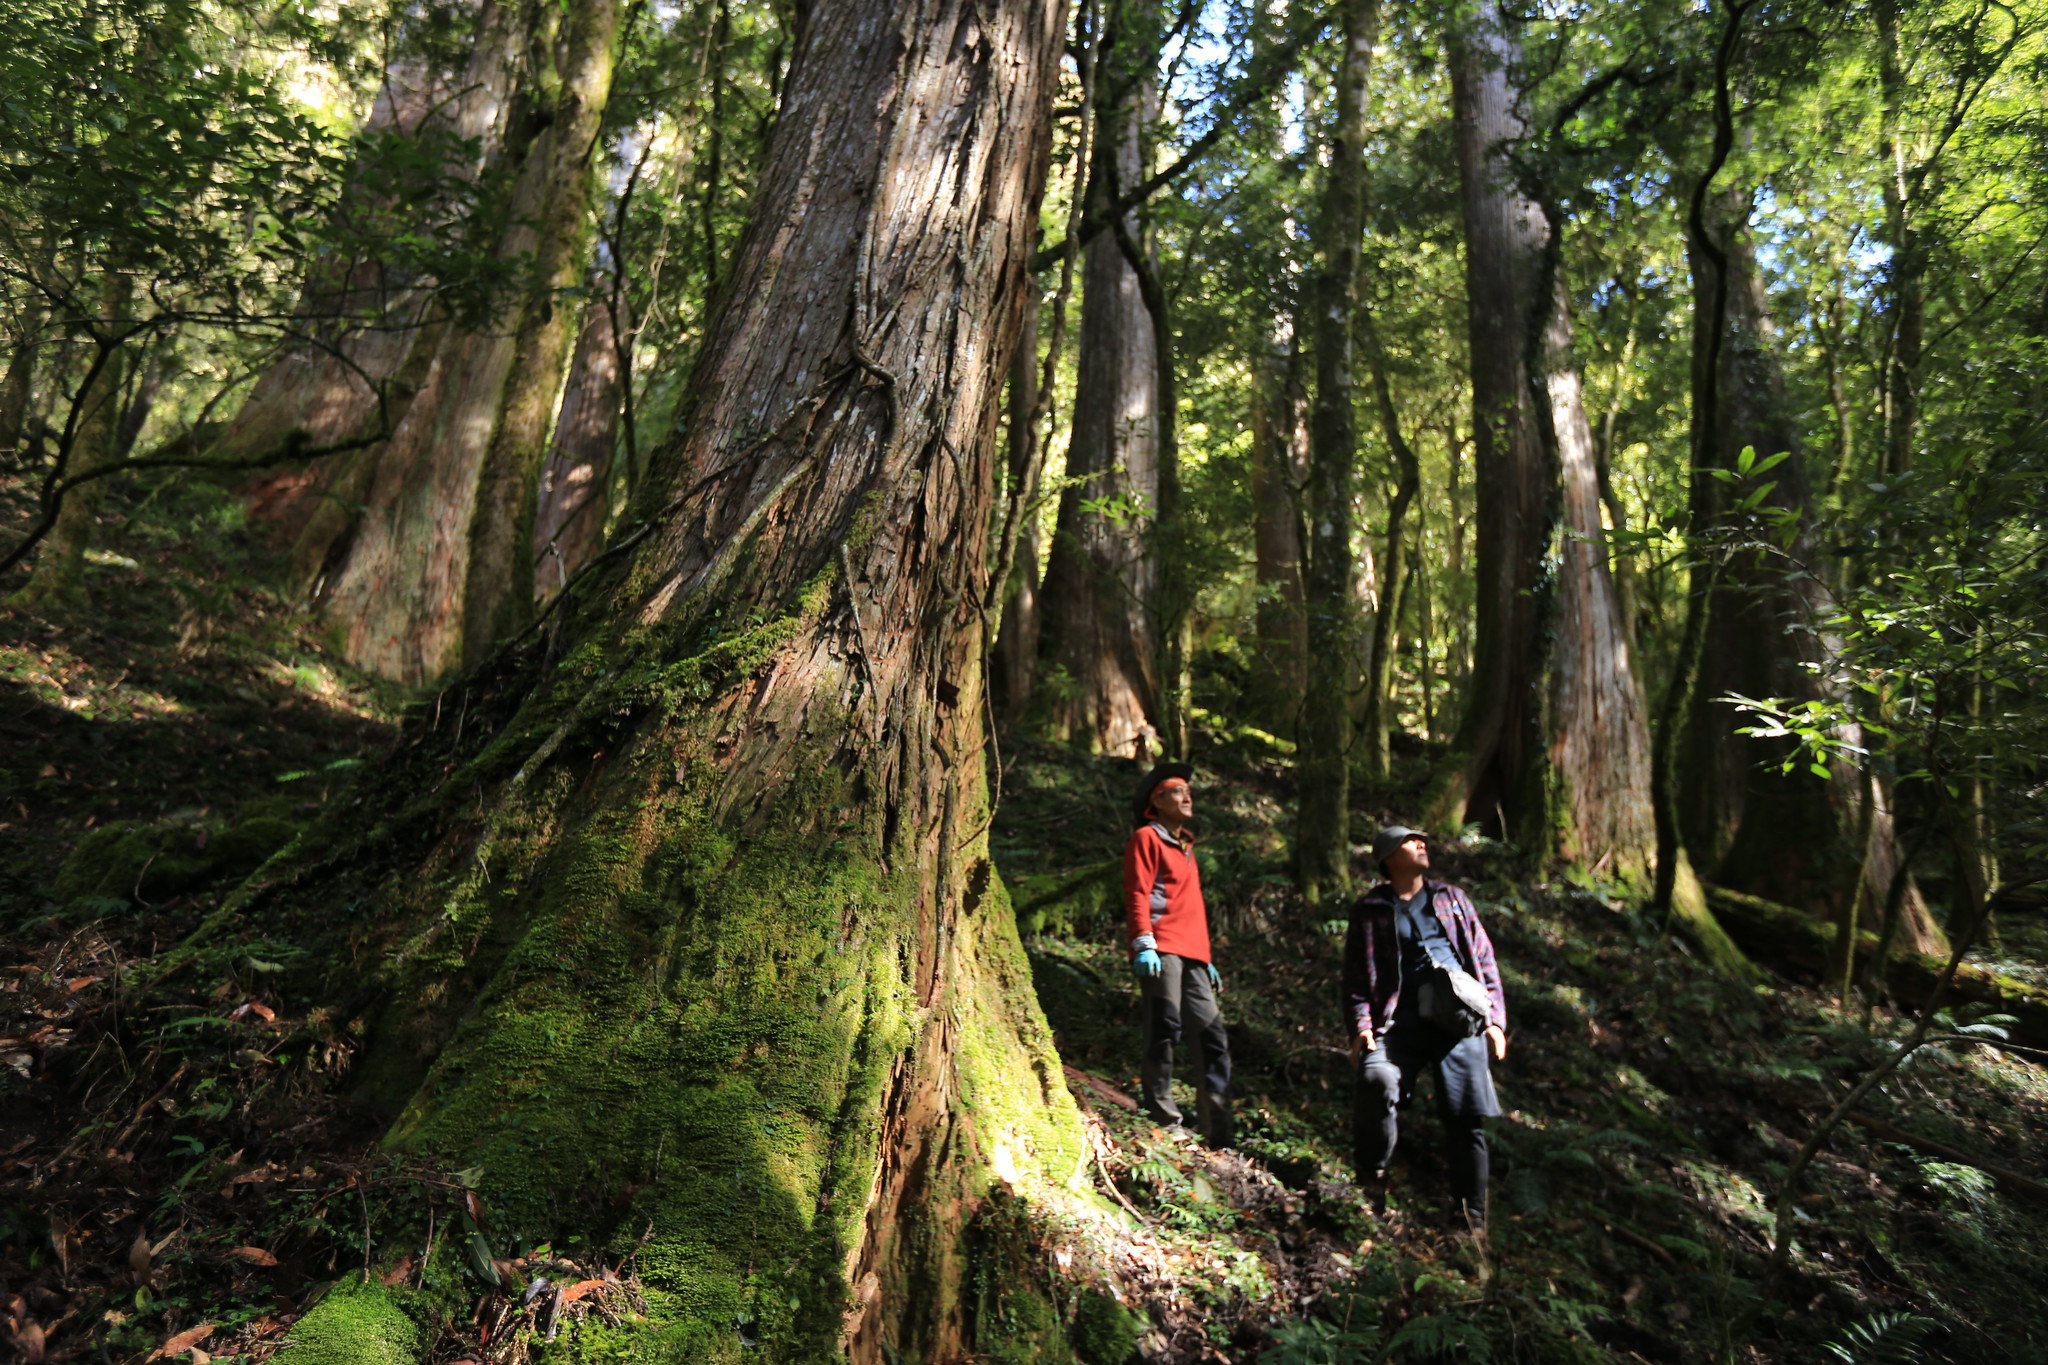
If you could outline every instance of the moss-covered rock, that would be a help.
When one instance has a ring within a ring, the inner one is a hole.
[[[55,881],[56,899],[63,904],[87,898],[153,902],[184,894],[216,881],[247,876],[300,833],[302,824],[274,815],[259,815],[226,827],[186,819],[149,824],[135,821],[117,821],[87,834],[64,862]]]
[[[424,1357],[432,1337],[406,1310],[398,1294],[380,1285],[362,1283],[352,1276],[335,1286],[291,1328],[292,1345],[272,1358],[279,1365],[414,1365]]]
[[[89,896],[128,900],[157,901],[189,891],[207,880],[216,866],[216,857],[207,851],[203,828],[190,825],[148,825],[124,820],[91,832],[68,857],[59,872],[56,885],[57,899],[66,902]]]
[[[1070,1337],[1076,1354],[1085,1365],[1127,1365],[1136,1352],[1145,1323],[1105,1292],[1092,1288],[1083,1292],[1077,1304]]]

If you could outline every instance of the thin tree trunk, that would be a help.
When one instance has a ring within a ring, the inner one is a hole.
[[[541,481],[532,548],[536,604],[548,602],[597,551],[608,519],[614,459],[617,448],[625,378],[611,301],[595,291],[582,310],[583,320]]]
[[[1364,212],[1364,150],[1367,86],[1380,17],[1379,0],[1343,0],[1335,114],[1328,141],[1328,178],[1317,222],[1314,343],[1317,377],[1307,489],[1304,589],[1308,642],[1306,687],[1299,734],[1296,880],[1310,904],[1339,898],[1350,885],[1350,771],[1353,724],[1349,703],[1358,667],[1358,628],[1353,590],[1352,493],[1358,440],[1354,393],[1354,329]]]
[[[1390,578],[1375,615],[1364,711],[1365,745],[1368,770],[1375,778],[1384,779],[1391,773],[1391,715],[1393,708],[1395,629],[1416,561],[1404,537],[1406,516],[1420,489],[1420,462],[1401,430],[1378,341],[1368,320],[1362,324],[1383,438],[1395,460],[1398,475],[1396,489],[1388,509],[1385,561]]]
[[[109,268],[101,276],[92,346],[99,363],[84,376],[64,421],[70,432],[57,477],[67,480],[102,469],[119,459],[119,430],[126,375],[132,360],[125,330],[133,297],[133,277]],[[108,485],[107,478],[98,478],[75,486],[65,493],[53,524],[35,553],[33,576],[10,600],[13,606],[34,610],[85,604],[84,564]]]
[[[1464,454],[1469,441],[1457,432],[1454,421],[1445,423],[1446,465],[1446,497],[1449,515],[1447,533],[1448,545],[1446,582],[1452,586],[1468,583],[1466,542],[1468,518],[1463,491]],[[1456,613],[1456,622],[1451,639],[1447,644],[1446,679],[1453,697],[1461,696],[1469,685],[1471,654],[1471,611],[1462,609]]]
[[[1017,500],[1020,532],[993,660],[994,673],[989,682],[998,714],[1012,721],[1023,713],[1030,700],[1035,674],[1039,636],[1038,593],[1038,517],[1032,509],[1039,492],[1033,469],[1034,435],[1032,428],[1038,401],[1039,360],[1036,308],[1027,310],[1008,380],[1008,497]]]
[[[1416,637],[1424,739],[1433,743],[1437,734],[1432,653],[1434,626],[1434,609],[1423,549],[1425,541],[1424,527],[1418,523],[1410,552],[1414,594],[1417,606]]]
[[[1086,246],[1073,422],[1067,453],[1067,475],[1086,480],[1063,490],[1041,598],[1041,685],[1056,673],[1058,687],[1041,700],[1052,736],[1099,752],[1146,756],[1158,746],[1159,696],[1156,635],[1150,620],[1157,573],[1145,524],[1158,514],[1158,359],[1154,329],[1138,280],[1113,235],[1099,235]],[[1151,82],[1133,77],[1121,102],[1098,104],[1098,136],[1087,191],[1092,210],[1106,211],[1115,199],[1114,186],[1141,179],[1143,132],[1150,115]],[[1100,101],[1114,100],[1118,81],[1105,79]]]
[[[509,160],[519,168],[498,253],[507,260],[530,260],[531,274],[503,320],[486,329],[448,329],[417,396],[383,451],[368,489],[363,519],[321,604],[352,664],[417,686],[479,661],[494,642],[513,634],[533,604],[531,533],[546,428],[559,396],[572,316],[557,295],[583,271],[592,178],[589,158],[608,92],[620,13],[616,0],[571,6],[560,33],[554,26],[564,13],[545,6],[526,11],[531,27],[521,36],[537,69],[524,76],[512,124],[533,131],[527,143],[510,147]]]
[[[1886,474],[1895,476],[1911,470],[1918,423],[1920,367],[1925,331],[1924,255],[1914,217],[1913,176],[1901,126],[1909,81],[1901,61],[1898,0],[1876,0],[1872,7],[1878,33],[1880,116],[1880,150],[1886,237],[1891,250],[1887,317],[1890,333],[1884,369],[1888,415],[1885,458]]]
[[[455,697],[483,748],[451,752],[453,725],[422,723],[383,792],[406,806],[406,841],[336,828],[332,865],[302,865],[294,893],[363,877],[371,849],[393,861],[353,942],[359,960],[377,964],[358,1097],[399,1111],[387,1142],[421,1160],[484,1168],[480,1191],[506,1225],[577,1236],[637,1263],[652,1307],[614,1329],[628,1349],[741,1352],[736,1320],[763,1359],[942,1360],[1042,1344],[967,1321],[963,1225],[1000,1180],[1030,1191],[1068,1183],[1089,1154],[987,853],[982,669],[996,434],[1005,371],[1022,325],[1063,27],[1058,4],[851,0],[808,12],[756,200],[676,438],[656,451],[613,558],[571,593],[562,649],[496,655],[507,671],[466,683]]]

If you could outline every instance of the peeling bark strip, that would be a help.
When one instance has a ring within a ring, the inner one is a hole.
[[[739,1349],[737,1321],[765,1360],[948,1360],[962,1354],[961,1229],[988,1185],[998,1145],[1030,1180],[1062,1184],[1083,1170],[1087,1147],[985,849],[983,741],[988,539],[1003,380],[1030,296],[1026,272],[1044,179],[1063,16],[1057,0],[851,0],[808,12],[750,224],[672,440],[655,453],[616,558],[575,587],[554,661],[506,724],[407,819],[442,831],[431,855],[388,881],[360,951],[382,955],[384,1000],[357,1084],[364,1098],[400,1107],[393,1145],[487,1168],[484,1195],[534,1226],[572,1227],[631,1256],[674,1306],[645,1329],[719,1357]],[[479,678],[463,694],[484,699],[503,682]]]

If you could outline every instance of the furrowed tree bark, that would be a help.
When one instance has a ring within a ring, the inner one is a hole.
[[[1646,890],[1656,855],[1646,710],[1604,544],[1598,470],[1575,357],[1569,301],[1559,257],[1559,225],[1514,180],[1505,145],[1527,135],[1512,75],[1519,51],[1499,12],[1487,7],[1453,43],[1453,84],[1467,242],[1468,301],[1473,375],[1478,530],[1476,659],[1456,746],[1465,755],[1461,778],[1439,805],[1502,831],[1547,857]],[[1556,571],[1544,568],[1554,543]]]
[[[1098,752],[1146,757],[1158,749],[1160,684],[1151,610],[1157,584],[1147,527],[1158,506],[1158,363],[1154,331],[1136,276],[1113,234],[1103,234],[1084,246],[1083,285],[1073,422],[1067,452],[1067,476],[1086,480],[1063,489],[1041,595],[1039,710],[1050,736]],[[1097,106],[1097,129],[1087,192],[1092,213],[1107,213],[1118,185],[1135,183],[1143,174],[1144,131],[1151,116],[1152,83],[1148,73],[1123,72],[1107,58]],[[1124,49],[1142,46],[1142,35],[1125,32]],[[1136,233],[1134,217],[1124,229]]]
[[[17,325],[9,329],[7,369],[0,379],[0,461],[19,460],[26,438],[40,338],[40,310],[33,308],[31,301],[24,299],[16,304]]]
[[[589,161],[611,82],[620,12],[617,0],[598,0],[563,10],[533,4],[521,12],[525,67],[508,125],[515,134],[507,154],[518,170],[498,251],[504,259],[527,259],[531,272],[501,318],[479,329],[449,327],[417,396],[378,460],[362,520],[321,604],[346,657],[359,667],[418,686],[478,660],[525,621],[533,602],[532,524],[547,427],[559,397],[575,314],[558,297],[582,275],[593,173]]]
[[[612,309],[607,299],[596,293],[582,308],[582,324],[541,480],[532,549],[536,604],[548,602],[600,548],[609,510],[613,462],[617,446],[625,378]],[[599,292],[608,287],[601,279],[592,287]]]
[[[1351,695],[1358,670],[1358,624],[1353,589],[1352,492],[1358,440],[1355,406],[1353,332],[1364,216],[1365,100],[1380,16],[1378,0],[1345,0],[1336,82],[1336,111],[1329,135],[1328,178],[1317,223],[1314,340],[1317,377],[1307,488],[1304,589],[1307,629],[1306,687],[1299,734],[1296,880],[1310,904],[1340,897],[1349,887],[1350,859],[1349,778],[1352,737]]]
[[[1748,194],[1733,188],[1715,195],[1705,221],[1727,269],[1690,233],[1689,253],[1695,294],[1694,383],[1697,405],[1695,459],[1702,469],[1736,470],[1742,450],[1789,456],[1755,480],[1772,485],[1762,503],[1800,518],[1787,560],[1754,545],[1755,534],[1693,572],[1701,612],[1696,666],[1677,756],[1677,812],[1684,843],[1709,881],[1834,918],[1849,914],[1860,863],[1864,902],[1884,904],[1901,855],[1885,783],[1869,785],[1876,809],[1864,812],[1864,784],[1847,764],[1836,764],[1823,779],[1799,763],[1789,773],[1778,771],[1788,742],[1738,734],[1747,722],[1724,698],[1735,696],[1802,701],[1830,696],[1829,643],[1820,630],[1832,608],[1811,532],[1812,502],[1798,423],[1787,399],[1762,280],[1747,231]],[[1726,535],[1735,524],[1734,502],[1756,483],[1695,476],[1691,512],[1695,535]],[[1900,919],[1899,946],[1919,954],[1945,951],[1945,937],[1909,880]],[[1710,334],[1717,311],[1725,320],[1718,340]],[[1864,741],[1858,726],[1843,738],[1860,747]],[[1711,357],[1718,361],[1711,385],[1705,372]]]
[[[387,1141],[418,1159],[482,1168],[496,1227],[574,1230],[658,1289],[651,1318],[616,1329],[669,1356],[710,1360],[947,1360],[994,1347],[1001,1324],[976,1324],[961,1292],[964,1223],[998,1179],[1040,1203],[1086,1184],[1091,1152],[1037,1007],[1007,898],[987,858],[983,720],[989,532],[1003,378],[1023,320],[1063,27],[1058,3],[850,0],[808,13],[754,207],[671,441],[657,450],[610,557],[573,589],[554,648],[509,652],[414,729],[384,788],[403,814],[302,868],[300,886],[319,886],[403,829],[389,879],[364,889],[379,912],[352,932],[354,960],[375,964],[357,1096],[399,1111]],[[490,734],[479,752],[452,749],[456,707]],[[437,775],[438,789],[407,797],[419,774]]]
[[[1178,446],[1178,403],[1174,361],[1174,336],[1168,302],[1155,263],[1121,222],[1115,226],[1116,242],[1137,278],[1153,331],[1156,387],[1154,417],[1157,487],[1156,514],[1150,527],[1154,591],[1148,606],[1158,651],[1155,668],[1159,683],[1159,734],[1165,756],[1186,761],[1189,752],[1190,626],[1196,588],[1189,575]]]
[[[1642,685],[1636,674],[1625,606],[1606,552],[1598,464],[1584,407],[1580,373],[1574,359],[1568,298],[1560,277],[1548,292],[1548,317],[1544,325],[1542,379],[1549,401],[1546,415],[1560,493],[1554,633],[1548,652],[1548,797],[1552,855],[1611,882],[1642,892],[1652,888],[1657,846],[1652,798],[1648,713]]]

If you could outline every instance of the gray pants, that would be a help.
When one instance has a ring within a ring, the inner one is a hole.
[[[1198,1126],[1205,1140],[1213,1147],[1230,1147],[1234,1136],[1228,1103],[1231,1068],[1228,1040],[1206,963],[1161,952],[1161,974],[1141,979],[1146,1006],[1145,1049],[1142,1077],[1145,1111],[1160,1124],[1178,1124],[1184,1119],[1171,1094],[1175,1044],[1190,1030],[1199,1040],[1203,1062],[1197,1088],[1199,1099]]]

